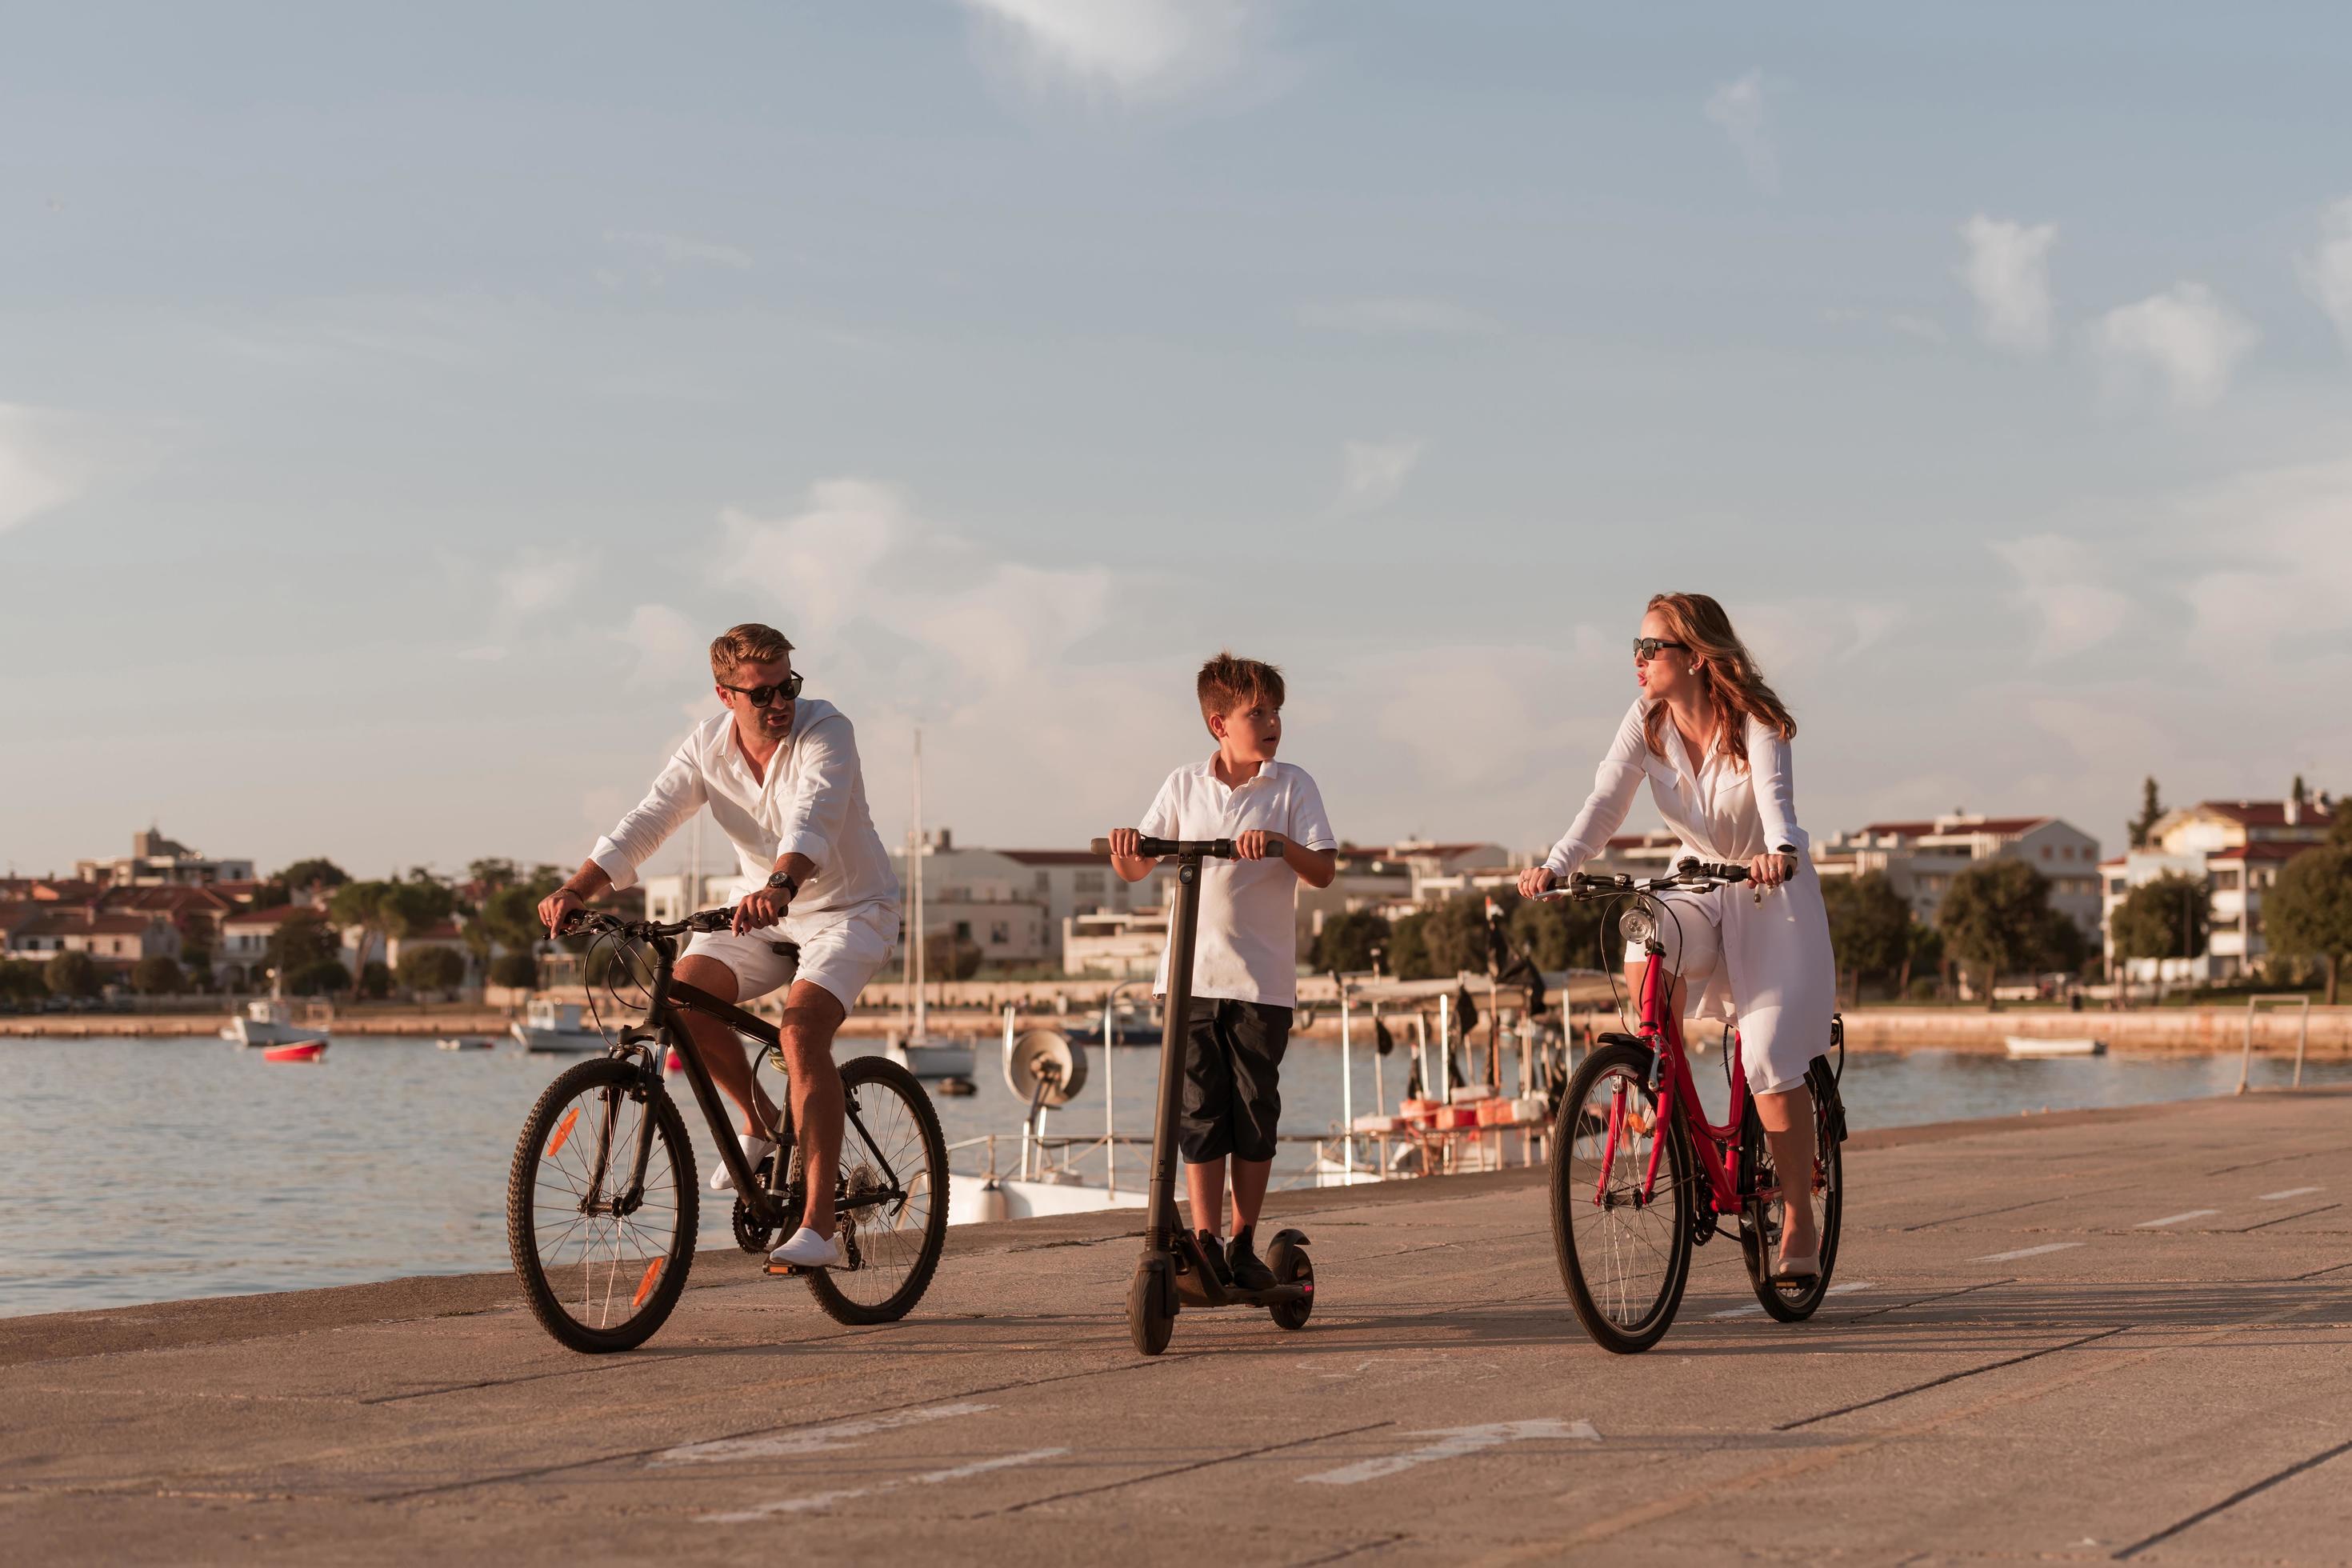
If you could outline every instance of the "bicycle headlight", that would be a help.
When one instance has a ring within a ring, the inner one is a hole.
[[[1622,934],[1628,943],[1646,945],[1656,939],[1659,931],[1654,910],[1644,904],[1635,903],[1629,906],[1621,913],[1619,922]]]

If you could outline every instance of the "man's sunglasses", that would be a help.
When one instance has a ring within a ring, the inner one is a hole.
[[[1645,662],[1656,658],[1661,651],[1667,648],[1686,649],[1688,646],[1682,642],[1651,637],[1637,637],[1633,644],[1637,659]]]
[[[723,689],[745,696],[755,708],[766,708],[780,698],[786,702],[795,700],[803,689],[804,675],[794,671],[780,684],[743,688],[722,682],[719,683]]]

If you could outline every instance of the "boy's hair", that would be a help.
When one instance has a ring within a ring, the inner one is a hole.
[[[1230,713],[1248,702],[1260,702],[1277,710],[1285,702],[1285,684],[1278,668],[1262,661],[1237,658],[1228,651],[1222,651],[1202,666],[1197,681],[1197,694],[1205,723],[1210,717]]]
[[[780,631],[761,623],[742,623],[730,628],[714,639],[709,650],[713,675],[723,680],[746,663],[768,663],[783,658],[794,647]]]

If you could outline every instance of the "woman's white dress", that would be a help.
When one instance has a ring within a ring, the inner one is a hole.
[[[1736,1019],[1750,1088],[1766,1092],[1795,1087],[1811,1058],[1827,1050],[1835,1000],[1835,969],[1822,895],[1794,811],[1790,745],[1768,726],[1751,719],[1745,728],[1749,766],[1742,771],[1729,753],[1714,743],[1695,766],[1675,726],[1664,725],[1663,758],[1648,750],[1643,719],[1654,700],[1643,697],[1632,706],[1597,773],[1594,790],[1544,864],[1561,878],[1581,868],[1622,825],[1643,777],[1668,829],[1680,837],[1684,856],[1743,865],[1756,856],[1788,846],[1798,859],[1798,875],[1758,899],[1747,885],[1731,885],[1695,898],[1675,894],[1685,924],[1701,910],[1716,927],[1723,956],[1690,1016]]]

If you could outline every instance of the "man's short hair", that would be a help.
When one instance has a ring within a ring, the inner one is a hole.
[[[1262,661],[1239,658],[1223,650],[1201,668],[1197,681],[1197,693],[1204,721],[1212,716],[1227,714],[1248,703],[1260,702],[1277,710],[1285,701],[1285,683],[1278,668]]]
[[[710,644],[709,656],[713,675],[723,680],[745,664],[772,662],[784,658],[794,647],[780,631],[761,623],[744,623],[730,627]]]

